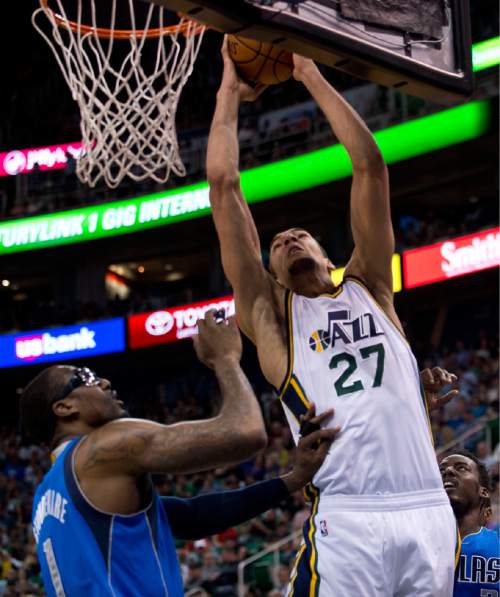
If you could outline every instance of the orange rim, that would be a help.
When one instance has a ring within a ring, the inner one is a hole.
[[[186,35],[198,35],[204,30],[205,26],[197,23],[193,29],[192,22],[186,21],[175,25],[159,28],[147,29],[149,30],[142,29],[138,30],[134,29],[118,29],[96,28],[91,26],[80,24],[74,21],[69,20],[54,12],[48,5],[49,0],[39,0],[42,8],[52,14],[55,21],[58,26],[64,28],[69,28],[75,33],[80,32],[84,34],[92,33],[97,35],[100,38],[128,39],[133,36],[138,37],[157,38],[166,35],[173,35],[179,33]],[[184,16],[179,14],[181,18]]]

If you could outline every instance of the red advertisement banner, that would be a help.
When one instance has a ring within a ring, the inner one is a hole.
[[[168,308],[136,315],[128,317],[128,331],[129,347],[133,349],[158,345],[173,342],[187,338],[197,333],[197,321],[204,316],[209,309],[224,309],[226,316],[234,315],[235,311],[234,297],[226,296],[172,308]]]
[[[70,143],[36,148],[17,150],[13,150],[8,152],[0,153],[0,176],[10,176],[32,172],[36,167],[40,170],[52,170],[65,168],[69,157],[76,160],[81,156],[83,149],[82,142]]]
[[[465,275],[495,267],[500,266],[500,228],[497,227],[469,235],[458,237],[439,243],[403,252],[404,287],[408,289],[440,281]]]

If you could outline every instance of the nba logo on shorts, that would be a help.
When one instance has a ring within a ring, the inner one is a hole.
[[[326,536],[328,535],[327,523],[326,520],[320,520],[320,530],[321,536],[325,537]]]

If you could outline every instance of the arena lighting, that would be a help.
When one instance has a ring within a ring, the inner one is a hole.
[[[106,203],[52,214],[8,221],[0,224],[0,255],[38,249],[86,241],[145,230],[203,216],[210,213],[207,182],[202,182],[176,189],[132,199]],[[387,128],[374,134],[387,163],[391,164],[479,137],[489,130],[492,118],[492,107],[488,99],[469,103]],[[340,144],[265,165],[249,169],[241,173],[241,182],[247,201],[253,203],[293,193],[345,178],[351,174],[352,170],[347,153]]]
[[[500,64],[500,37],[495,37],[473,45],[473,71],[478,72],[499,64]]]

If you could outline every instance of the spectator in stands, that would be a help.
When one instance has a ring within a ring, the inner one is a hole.
[[[497,461],[497,457],[491,453],[491,449],[488,443],[484,441],[479,441],[476,446],[476,458],[487,468],[488,472]]]

